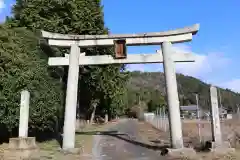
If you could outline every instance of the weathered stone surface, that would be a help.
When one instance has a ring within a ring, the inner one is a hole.
[[[71,47],[69,61],[70,64],[68,69],[68,73],[67,88],[66,95],[65,114],[64,120],[63,135],[63,142],[62,147],[65,149],[75,148],[75,144],[76,118],[76,110],[77,102],[78,86],[79,70],[78,61],[79,57],[80,49],[77,45],[72,45]]]
[[[9,149],[14,149],[12,150],[17,149],[15,150],[19,149],[22,150],[26,149],[27,150],[36,149],[37,147],[35,137],[20,137],[18,138],[10,138],[9,141]]]
[[[130,38],[149,37],[155,37],[160,36],[158,37],[166,36],[170,36],[182,34],[192,33],[193,35],[197,33],[199,29],[200,25],[199,24],[195,24],[195,25],[183,28],[167,31],[151,33],[133,34],[126,34],[122,35],[122,34],[100,35],[75,35],[65,34],[53,33],[45,31],[42,30],[42,36],[45,38],[52,39],[71,40],[79,40],[94,39],[92,40],[101,39],[126,38]]]
[[[35,141],[35,137],[30,137],[24,138],[26,137],[22,137],[18,138],[10,138],[9,140],[9,144],[8,149],[5,149],[4,152],[4,159],[10,160],[10,159],[14,160],[13,159],[17,160],[20,159],[24,159],[39,158],[37,152],[38,154],[38,150],[39,151]]]
[[[235,148],[227,148],[223,147],[219,147],[217,148],[211,149],[211,153],[212,152],[216,155],[226,155],[230,153],[234,153],[235,152]]]
[[[171,144],[172,148],[183,148],[183,147],[182,126],[180,116],[179,104],[179,100],[177,86],[176,75],[176,71],[175,64],[171,56],[173,51],[172,44],[169,42],[163,42],[162,47],[162,52],[164,61],[163,65],[164,70],[166,87],[167,95],[167,102],[169,114],[169,118],[170,118],[169,124],[171,140]]]
[[[229,142],[227,141],[222,142],[222,145],[219,146],[217,143],[213,142],[212,143],[211,147],[213,148],[211,149],[220,148],[231,148],[231,146]]]
[[[144,53],[140,54],[131,54],[126,57],[128,58],[122,59],[115,59],[113,56],[109,55],[88,56],[80,56],[79,59],[78,64],[81,65],[95,65],[114,64],[123,64],[121,63],[128,64],[134,64],[141,63],[145,64],[150,63],[163,63],[163,58],[161,54],[157,53]],[[172,58],[174,62],[193,62],[196,60],[196,56],[190,53],[186,53],[182,52],[184,53],[174,54],[173,53]],[[48,61],[48,64],[51,66],[64,66],[69,65],[69,57],[50,57]]]
[[[229,142],[227,141],[221,143],[223,144],[219,146],[219,145],[216,144],[218,143],[212,142],[211,148],[211,152],[212,152],[217,155],[226,155],[230,153],[234,153],[235,152],[235,148],[231,148],[231,146]]]
[[[29,112],[29,108],[30,98],[30,94],[27,90],[23,90],[21,93],[20,111],[19,130],[19,137],[28,137],[28,128]]]
[[[215,143],[215,145],[217,145],[221,146],[222,144],[222,139],[221,128],[219,114],[219,108],[218,101],[217,88],[213,86],[211,86],[210,89],[210,93],[211,109],[211,116],[212,114],[211,118],[212,134],[212,138]]]

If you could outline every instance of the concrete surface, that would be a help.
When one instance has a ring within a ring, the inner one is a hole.
[[[114,127],[110,129],[104,133],[100,133],[103,135],[96,135],[94,138],[94,142],[95,144],[93,149],[94,159],[95,160],[149,160],[165,160],[166,158],[160,155],[160,152],[155,151],[144,146],[139,138],[137,131],[137,121],[135,120],[122,120],[122,122],[121,122]]]

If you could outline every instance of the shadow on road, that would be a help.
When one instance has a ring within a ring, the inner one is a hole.
[[[151,145],[137,141],[132,138],[127,134],[123,133],[119,133],[118,131],[93,131],[89,132],[76,132],[76,134],[87,135],[100,135],[111,136],[121,140],[125,141],[129,143],[143,147],[154,150],[164,150],[170,146],[166,145],[161,145],[163,146],[155,145]]]

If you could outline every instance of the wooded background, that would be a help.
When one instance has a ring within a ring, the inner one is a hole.
[[[65,34],[108,34],[108,29],[104,24],[102,6],[100,0],[30,0],[26,1],[20,0],[16,0],[16,4],[12,7],[12,16],[6,18],[6,21],[0,25],[0,127],[1,129],[0,136],[2,140],[7,139],[13,136],[17,136],[19,119],[20,93],[23,89],[29,90],[31,95],[30,107],[29,134],[40,139],[53,136],[57,132],[61,132],[63,124],[63,120],[68,67],[51,67],[47,65],[48,57],[57,56],[64,56],[65,53],[69,53],[69,49],[61,49],[49,46],[46,41],[41,37],[40,30]],[[127,72],[124,65],[107,65],[103,66],[88,66],[80,67],[79,82],[78,111],[78,117],[85,119],[90,119],[95,108],[95,115],[103,117],[106,113],[111,118],[128,114],[132,107],[139,106],[148,111],[153,111],[158,107],[166,106],[164,77],[163,73],[155,73]],[[200,101],[200,105],[206,108],[209,108],[209,85],[202,82],[195,78],[182,75],[178,75],[177,78],[181,105],[195,104],[195,92],[199,93]],[[240,95],[229,90],[221,89],[222,99],[223,105],[233,111],[239,103],[240,99]],[[95,47],[82,50],[80,50],[88,55],[114,55],[112,47],[99,48]]]

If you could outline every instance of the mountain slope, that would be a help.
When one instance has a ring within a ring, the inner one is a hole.
[[[138,99],[147,103],[148,103],[151,98],[151,93],[155,92],[153,93],[159,94],[165,97],[166,94],[165,89],[165,83],[164,74],[161,72],[140,72],[136,71],[134,72],[130,72],[130,77],[128,85],[129,98]],[[200,80],[193,77],[187,76],[181,74],[177,74],[177,78],[178,88],[180,103],[182,105],[196,104],[195,93],[199,94],[199,103],[202,108],[209,109],[210,105],[209,94],[209,87],[210,85],[205,83]],[[219,88],[219,101],[221,98],[222,106],[226,108],[230,111],[236,111],[237,105],[240,104],[240,94],[234,92],[228,89],[223,89]]]

